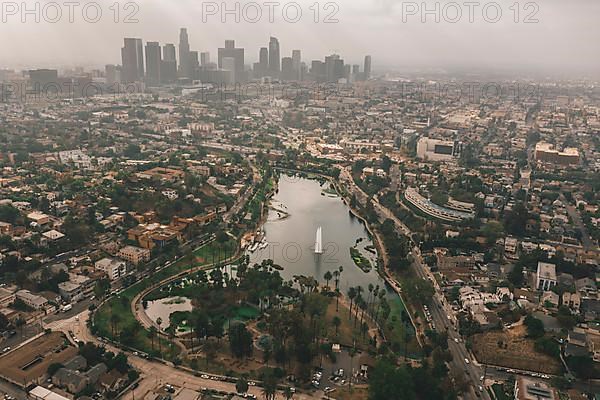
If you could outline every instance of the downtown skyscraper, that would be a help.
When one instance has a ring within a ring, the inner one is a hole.
[[[179,76],[183,78],[192,78],[193,72],[191,69],[192,65],[190,58],[190,49],[188,37],[187,30],[186,28],[181,28],[179,38]]]
[[[235,40],[225,40],[225,48],[218,48],[218,68],[231,71],[233,77],[232,81],[236,83],[245,81],[244,74],[244,49],[235,47]],[[224,61],[226,59],[231,59],[234,61],[228,60],[226,64]]]
[[[157,42],[147,42],[145,48],[146,70],[146,83],[150,86],[158,86],[161,82],[161,71],[162,57],[160,44]]]
[[[303,78],[301,75],[301,50],[293,50],[292,53],[292,65],[294,73],[294,75],[293,79],[296,80],[302,80]]]
[[[371,57],[370,55],[366,55],[364,59],[364,79],[367,80],[370,78],[371,74]]]
[[[122,83],[130,83],[140,81],[144,78],[144,66],[143,47],[142,40],[138,38],[124,38],[124,45],[121,50],[122,66]]]
[[[280,47],[278,39],[274,37],[270,37],[269,46],[269,68],[268,72],[270,76],[274,78],[278,78],[281,70],[280,65],[281,58],[280,57]]]
[[[161,73],[160,75],[161,83],[165,83],[167,84],[176,82],[177,78],[177,62],[175,45],[170,43],[163,45],[163,57],[161,65]]]

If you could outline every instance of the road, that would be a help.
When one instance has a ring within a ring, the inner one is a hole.
[[[430,310],[436,329],[440,331],[446,330],[448,334],[448,344],[452,357],[451,368],[459,375],[465,375],[470,384],[469,392],[463,394],[463,398],[467,399],[482,398],[486,400],[491,400],[486,390],[480,391],[478,386],[484,386],[481,378],[484,374],[483,368],[473,361],[457,329],[458,324],[454,313],[445,300],[442,289],[434,278],[429,269],[423,262],[419,249],[415,246],[411,253],[413,257],[413,268],[419,278],[431,281],[434,286],[435,294],[431,302]],[[379,203],[377,198],[373,198],[372,205],[380,220],[390,219],[394,222],[397,233],[405,235],[412,239],[412,231],[388,209]],[[355,183],[348,168],[341,168],[340,179],[348,185],[351,193],[355,195],[358,202],[364,205],[369,197]]]
[[[568,214],[572,221],[574,225],[576,225],[579,230],[581,234],[581,241],[585,250],[590,250],[594,248],[594,243],[589,234],[581,218],[579,211],[567,200],[561,191],[560,199],[564,204]]]

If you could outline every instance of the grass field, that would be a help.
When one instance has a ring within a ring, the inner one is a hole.
[[[406,324],[401,321],[402,311],[408,312],[402,300],[399,296],[395,296],[392,298],[387,298],[390,306],[390,315],[388,319],[388,322],[384,328],[387,340],[391,343],[400,343],[401,350],[399,353],[403,354],[404,352],[405,336],[407,335],[409,339],[407,345],[407,356],[414,358],[421,358],[421,349],[417,341],[414,328],[410,323]]]
[[[231,240],[220,246],[214,242],[206,245],[194,251],[192,258],[186,257],[164,269],[155,273],[148,279],[143,280],[126,289],[117,297],[113,297],[99,308],[94,315],[94,324],[97,334],[121,343],[149,354],[158,355],[160,346],[160,352],[165,359],[172,360],[176,358],[179,352],[179,348],[166,339],[161,339],[159,347],[158,338],[154,340],[154,345],[148,335],[148,330],[142,328],[132,314],[130,305],[133,298],[145,289],[153,284],[184,271],[188,270],[192,267],[200,267],[213,262],[221,262],[235,251],[225,251],[225,248],[230,249],[235,248],[235,242]],[[195,258],[194,263],[190,261]]]

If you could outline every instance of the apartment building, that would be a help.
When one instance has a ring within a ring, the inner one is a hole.
[[[151,257],[151,253],[149,249],[132,246],[126,246],[119,250],[117,256],[125,260],[130,262],[135,265],[137,265],[142,262],[148,262]]]

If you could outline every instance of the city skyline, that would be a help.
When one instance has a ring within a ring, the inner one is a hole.
[[[401,3],[390,1],[369,1],[359,4],[354,0],[340,5],[336,15],[337,23],[326,24],[322,21],[325,11],[321,10],[319,24],[312,21],[313,13],[307,8],[311,5],[301,1],[303,19],[296,24],[285,22],[278,13],[273,23],[248,23],[242,18],[238,24],[230,18],[224,23],[214,15],[204,24],[198,14],[199,5],[186,7],[185,3],[178,9],[167,8],[159,0],[146,3],[136,13],[137,24],[113,23],[111,10],[103,9],[103,19],[95,25],[76,19],[74,23],[23,23],[10,18],[0,26],[0,45],[4,52],[0,67],[97,66],[118,62],[120,57],[113,52],[114,45],[124,37],[139,37],[163,43],[178,43],[176,31],[180,26],[187,26],[192,48],[217,50],[225,38],[235,39],[239,47],[249,48],[263,42],[265,37],[277,36],[282,44],[281,52],[286,54],[303,42],[303,57],[313,59],[319,54],[341,53],[350,63],[362,63],[363,54],[372,54],[378,61],[377,68],[464,68],[548,71],[582,74],[597,73],[600,69],[600,60],[595,39],[600,36],[599,28],[594,19],[600,11],[600,4],[587,0],[578,0],[567,5],[557,0],[550,0],[538,5],[534,23],[524,23],[524,19],[536,10],[524,9],[524,4],[520,4],[519,23],[513,21],[515,16],[508,4],[502,4],[502,19],[497,23],[485,22],[478,11],[474,23],[465,20],[467,13],[462,9],[463,18],[457,23],[450,23],[448,11],[437,24],[433,15],[423,24],[420,11],[403,19]],[[257,61],[257,54],[248,54],[248,62]]]

